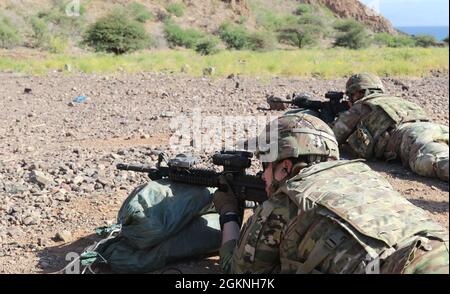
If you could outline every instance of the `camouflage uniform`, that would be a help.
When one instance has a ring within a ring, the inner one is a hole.
[[[361,158],[376,158],[388,160],[400,159],[405,167],[409,167],[412,171],[422,176],[435,177],[445,181],[449,181],[449,151],[448,147],[449,135],[449,127],[429,122],[428,116],[422,108],[415,104],[400,98],[382,94],[384,89],[376,93],[370,93],[362,99],[356,102],[349,111],[342,113],[334,123],[332,127],[339,143],[348,142],[353,151]]]
[[[239,241],[233,240],[224,244],[220,251],[222,269],[227,273],[449,273],[448,235],[445,229],[431,221],[425,212],[411,204],[395,191],[386,180],[359,161],[336,160],[316,163],[302,169],[285,182],[281,184],[268,200],[258,207],[241,232]],[[291,145],[279,144],[279,149],[302,150],[307,142],[304,137],[290,137],[285,133],[280,138]],[[329,132],[323,126],[322,131]]]

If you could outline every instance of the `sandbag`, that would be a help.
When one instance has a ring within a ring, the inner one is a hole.
[[[177,183],[166,180],[160,180],[151,182],[134,190],[123,204],[118,214],[118,222],[122,227],[121,234],[98,247],[97,251],[107,262],[113,271],[125,273],[139,273],[157,270],[178,259],[207,254],[216,251],[220,248],[221,236],[219,216],[213,208],[212,201],[214,189]]]

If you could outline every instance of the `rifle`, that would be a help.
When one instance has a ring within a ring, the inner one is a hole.
[[[245,169],[250,168],[253,153],[244,151],[222,151],[211,156],[213,164],[224,167],[222,172],[206,169],[193,168],[193,165],[198,162],[197,158],[187,154],[180,154],[168,161],[163,153],[159,153],[156,167],[137,165],[117,164],[116,168],[120,170],[124,170],[147,173],[150,179],[155,180],[166,178],[176,182],[207,187],[216,187],[222,191],[227,192],[227,186],[219,183],[219,176],[224,175],[239,201],[253,201],[259,203],[264,202],[267,198],[264,181],[257,175],[250,175],[245,173]],[[167,162],[167,166],[161,166],[163,161]]]
[[[312,100],[308,95],[304,94],[293,94],[291,99],[286,99],[286,100],[273,96],[274,95],[267,96],[267,101],[270,107],[270,110],[286,110],[286,104],[290,104],[300,109],[311,110],[313,115],[316,115],[328,124],[332,123],[338,114],[342,112],[347,111],[350,107],[347,100],[343,98],[345,93],[341,92],[328,91],[324,96],[329,100],[327,101]]]

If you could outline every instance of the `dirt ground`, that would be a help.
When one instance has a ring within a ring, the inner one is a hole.
[[[328,80],[275,78],[269,79],[247,78],[232,76],[228,78],[192,77],[187,76],[145,73],[104,76],[80,74],[71,77],[57,72],[42,77],[0,72],[0,273],[52,273],[62,269],[67,263],[65,257],[68,252],[79,252],[98,239],[93,233],[96,227],[113,224],[123,201],[133,188],[147,181],[146,175],[114,170],[118,162],[149,164],[155,163],[157,151],[172,152],[169,145],[173,132],[170,128],[171,120],[179,115],[189,115],[194,108],[201,108],[202,115],[219,116],[269,116],[268,112],[261,110],[266,107],[265,94],[274,94],[283,97],[294,92],[306,92],[318,98],[329,90],[342,90],[346,79]],[[381,174],[412,203],[426,210],[434,220],[448,228],[449,206],[449,183],[417,176],[397,163],[369,162],[370,166]],[[424,107],[434,121],[449,125],[448,101],[448,72],[436,72],[428,77],[420,78],[384,79],[388,92],[416,102]],[[219,272],[218,255],[184,261],[157,272],[210,273]],[[87,96],[83,103],[74,103],[73,99],[79,96]]]

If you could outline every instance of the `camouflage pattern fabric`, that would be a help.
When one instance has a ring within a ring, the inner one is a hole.
[[[350,77],[346,84],[346,95],[350,96],[359,91],[365,90],[369,91],[370,90],[375,90],[384,93],[385,91],[384,86],[380,78],[375,75],[368,73],[362,73],[360,74],[356,74]]]
[[[256,211],[243,230],[238,244],[231,242],[225,244],[221,251],[222,268],[229,273],[361,273],[449,273],[448,235],[445,229],[433,222],[424,211],[414,206],[393,190],[389,183],[366,165],[357,161],[335,161],[319,163],[303,170],[284,185]]]
[[[368,159],[375,158],[390,160],[400,158],[404,166],[411,168],[414,173],[429,177],[435,177],[448,182],[448,142],[449,134],[448,127],[428,122],[427,115],[419,106],[400,98],[382,94],[372,94],[355,103],[350,110],[341,114],[332,126],[334,132],[339,143],[348,143],[357,156]]]
[[[428,177],[436,177],[444,181],[449,181],[449,149],[448,145],[449,139],[449,127],[428,122],[417,122],[404,124],[398,127],[391,135],[391,137],[384,153],[385,158],[394,158],[399,156],[404,166],[410,167],[412,171],[420,175]]]
[[[264,142],[271,143],[264,146],[259,145],[256,154],[262,161],[273,162],[279,161],[288,158],[297,158],[300,156],[309,156],[323,160],[330,158],[336,159],[339,158],[339,148],[333,132],[329,126],[317,117],[304,113],[295,113],[282,116],[277,120],[277,132],[278,136],[276,142],[272,142],[270,130],[274,125],[268,124],[264,133],[260,137],[259,142]],[[276,148],[276,152],[275,156],[271,156],[266,158],[263,156],[273,152],[272,148]]]

